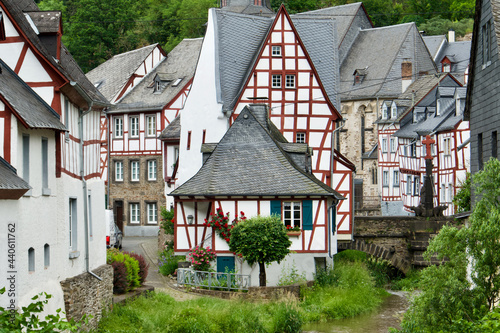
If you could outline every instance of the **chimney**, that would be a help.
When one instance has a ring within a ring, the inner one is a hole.
[[[450,43],[454,43],[455,41],[455,31],[453,29],[449,29],[448,34],[448,42]]]
[[[412,82],[412,62],[406,59],[402,62],[401,66],[402,84],[402,92],[404,92]]]

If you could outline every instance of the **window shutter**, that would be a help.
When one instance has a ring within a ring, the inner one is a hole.
[[[270,211],[271,215],[276,215],[280,217],[281,217],[281,201],[279,200],[273,200],[270,202],[271,206]]]
[[[311,230],[313,229],[312,208],[312,200],[304,200],[302,203],[303,224],[303,230]]]

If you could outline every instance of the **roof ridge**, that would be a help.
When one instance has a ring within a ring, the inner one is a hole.
[[[111,58],[117,58],[122,56],[129,55],[133,53],[139,53],[139,51],[143,51],[144,49],[151,48],[153,49],[154,48],[158,45],[160,44],[158,43],[154,43],[140,48],[129,51],[115,55]]]

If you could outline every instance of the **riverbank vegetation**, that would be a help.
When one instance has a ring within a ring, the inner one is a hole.
[[[328,269],[317,275],[314,287],[302,289],[302,296],[300,300],[288,295],[276,300],[269,301],[227,300],[203,297],[192,300],[180,302],[163,293],[152,293],[145,297],[140,297],[125,304],[118,304],[100,322],[98,332],[135,331],[154,332],[152,331],[172,332],[300,332],[303,324],[307,322],[322,321],[356,316],[360,314],[372,311],[378,307],[387,293],[383,289],[376,287],[375,279],[365,263],[359,260],[352,260],[353,253],[340,255],[335,264],[335,269]]]
[[[430,243],[425,257],[435,256],[442,261],[439,266],[430,266],[421,272],[419,287],[421,291],[413,300],[410,308],[405,315],[401,328],[403,333],[446,332],[463,332],[467,333],[500,331],[500,311],[493,308],[500,300],[500,241],[500,162],[492,157],[482,170],[472,176],[472,187],[476,200],[467,225],[444,227]],[[470,193],[470,189],[464,189]]]

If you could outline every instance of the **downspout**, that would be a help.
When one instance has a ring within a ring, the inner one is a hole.
[[[333,256],[331,252],[331,236],[336,235],[335,234],[336,230],[336,208],[338,203],[338,199],[334,199],[332,203],[333,204],[328,207],[329,214],[328,215],[328,236],[329,234],[328,241],[328,253],[330,258],[333,259]],[[330,234],[331,231],[331,235]]]
[[[332,131],[331,142],[331,164],[330,183],[330,187],[334,186],[333,185],[333,177],[334,169],[333,171],[335,151],[334,145],[335,143],[335,137],[336,133],[344,127],[346,119],[343,119],[344,123],[339,127],[335,129]],[[334,205],[336,208],[337,202],[334,201],[334,203],[330,208]],[[351,207],[355,207],[352,204]],[[335,231],[332,232],[335,234]],[[329,251],[330,253],[330,248]]]
[[[90,113],[92,109],[94,102],[82,88],[75,82],[70,82],[70,85],[76,89],[87,102],[89,107],[87,111],[82,111],[82,109],[79,109],[79,116],[78,120],[79,124],[80,150],[79,154],[80,160],[80,175],[83,185],[82,184],[84,197],[83,199],[84,207],[84,215],[85,237],[85,261],[86,271],[90,274],[102,282],[102,278],[98,276],[90,270],[89,257],[90,257],[89,244],[89,229],[88,206],[88,188],[87,183],[85,178],[84,167],[84,143],[83,120],[84,116]]]
[[[104,112],[106,120],[106,130],[107,150],[107,183],[106,190],[107,194],[106,203],[106,209],[109,209],[110,205],[110,155],[110,151],[111,147],[110,142],[110,126],[109,121],[110,121],[107,109],[105,109]]]

